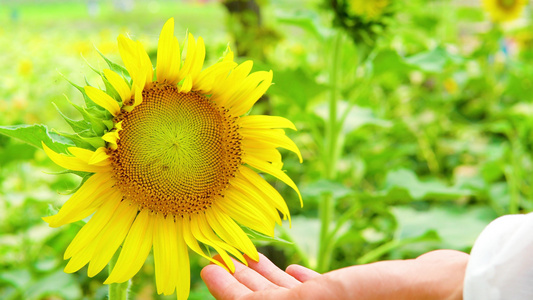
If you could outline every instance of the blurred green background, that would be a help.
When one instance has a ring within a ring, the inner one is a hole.
[[[142,41],[154,60],[160,28],[170,16],[176,19],[176,34],[182,42],[187,30],[205,39],[208,65],[219,58],[229,42],[239,61],[254,59],[254,70],[274,70],[274,84],[251,113],[281,115],[293,121],[299,130],[288,134],[302,150],[305,162],[300,165],[295,155],[283,150],[285,168],[302,192],[305,205],[301,208],[296,194],[277,180],[268,179],[285,196],[292,213],[292,226],[277,228],[277,240],[257,241],[258,247],[282,268],[294,262],[322,271],[379,260],[413,258],[428,251],[443,248],[469,251],[481,230],[494,218],[508,213],[525,213],[533,210],[532,168],[533,106],[533,30],[530,4],[524,9],[520,18],[506,23],[493,23],[479,1],[425,0],[402,1],[386,0],[364,1],[323,0],[129,1],[5,1],[0,2],[0,125],[43,124],[58,131],[70,131],[54,104],[70,118],[81,118],[67,100],[81,105],[81,95],[65,78],[79,85],[97,81],[98,76],[91,68],[99,70],[106,66],[94,48],[116,62],[121,62],[115,39],[121,32]],[[0,134],[0,299],[106,299],[105,272],[88,279],[85,268],[74,274],[63,273],[63,252],[84,222],[51,229],[42,219],[67,200],[81,179],[71,174],[50,174],[62,171],[39,149]],[[175,299],[156,295],[152,258],[132,280],[131,299]],[[191,255],[192,299],[211,299],[198,274],[207,261]]]

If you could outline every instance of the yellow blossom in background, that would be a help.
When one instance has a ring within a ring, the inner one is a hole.
[[[482,0],[482,5],[485,11],[487,11],[492,21],[497,23],[501,22],[505,22],[514,20],[520,17],[524,8],[527,4],[529,0]]]
[[[27,59],[21,59],[19,62],[18,68],[18,72],[19,74],[24,76],[28,76],[32,73],[33,69],[33,64],[31,60]]]
[[[451,94],[455,94],[458,90],[458,85],[456,81],[452,78],[451,77],[444,80],[443,85],[446,91]]]
[[[43,218],[53,228],[92,216],[75,237],[63,256],[69,260],[64,272],[75,272],[88,264],[88,276],[98,275],[122,245],[117,262],[105,283],[126,282],[140,270],[149,253],[153,251],[157,292],[166,295],[176,292],[178,299],[186,299],[189,293],[190,277],[188,248],[221,267],[226,267],[205,253],[202,244],[217,250],[229,271],[235,271],[229,253],[246,264],[242,253],[258,261],[258,251],[240,225],[270,236],[274,235],[275,223],[281,224],[280,212],[283,217],[290,218],[287,206],[281,195],[255,171],[271,174],[290,186],[299,194],[297,187],[282,169],[282,162],[278,147],[286,148],[301,157],[299,150],[282,128],[296,129],[290,120],[278,116],[245,115],[272,84],[272,71],[251,72],[252,62],[235,63],[230,49],[218,63],[204,69],[205,49],[203,39],[188,35],[185,52],[180,56],[180,45],[174,34],[174,20],[170,19],[163,27],[159,40],[155,70],[142,44],[120,35],[118,39],[119,51],[127,71],[105,69],[102,73],[106,86],[106,91],[90,86],[83,88],[84,93],[109,116],[109,128],[101,137],[102,146],[91,150],[80,147],[69,147],[69,155],[56,153],[43,144],[46,153],[57,164],[68,169],[92,174],[54,216]]]
[[[362,17],[368,20],[377,20],[384,12],[387,7],[391,2],[388,0],[348,0],[348,11],[356,16]]]

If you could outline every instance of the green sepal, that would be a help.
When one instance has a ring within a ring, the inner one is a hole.
[[[114,126],[114,121],[112,120],[101,120],[104,125],[106,126],[108,131],[112,130]]]
[[[82,179],[80,183],[73,189],[71,190],[67,190],[59,194],[65,195],[69,195],[73,194],[79,190],[83,185],[94,173],[69,170],[64,170],[66,171],[54,172],[47,172],[47,174],[55,175],[68,174],[74,174],[81,177]]]
[[[82,87],[74,83],[60,73],[67,82],[68,82],[80,92],[83,96],[85,103],[87,107],[100,107],[89,98],[85,91],[84,87]]]
[[[105,147],[106,146],[106,142],[100,137],[86,137],[88,138],[83,138],[83,140],[90,144],[96,149],[101,147]]]
[[[125,78],[128,83],[132,82],[131,81],[131,78],[129,72],[123,67],[113,62],[106,57],[105,57],[103,53],[101,53],[97,48],[96,50],[100,55],[106,62],[111,70]]]
[[[87,175],[91,175],[95,173],[70,170],[66,169],[68,170],[65,170],[57,172],[45,172],[46,174],[55,175],[72,174],[76,175],[83,178],[87,176]]]
[[[71,171],[72,173],[77,175],[81,177],[82,177],[82,179],[80,183],[77,187],[72,190],[71,189],[71,193],[74,193],[80,189],[84,184],[94,173],[85,172]]]
[[[81,54],[82,58],[89,67],[92,70],[97,74],[103,77],[103,72],[100,71],[94,68],[87,60],[83,55],[82,56]]]
[[[66,148],[75,146],[72,140],[49,130],[45,125],[39,124],[32,125],[0,126],[0,133],[13,138],[18,139],[38,148],[42,149],[42,142],[44,142],[49,148],[58,153],[68,153]]]
[[[77,133],[84,131],[91,128],[91,124],[85,120],[75,120],[71,119],[64,115],[55,103],[52,103],[56,109],[63,118],[70,126],[73,130]]]
[[[284,239],[277,237],[272,237],[256,231],[247,227],[243,226],[241,226],[242,229],[248,236],[252,241],[258,241],[270,243],[272,243],[293,244],[293,243]]]
[[[96,135],[103,135],[106,129],[106,127],[102,121],[102,120],[94,116],[93,113],[95,112],[92,108],[90,112],[86,111],[91,108],[84,108],[69,101],[71,105],[72,105],[79,111],[83,118],[85,120],[90,123],[95,134]]]
[[[104,83],[106,90],[105,92],[119,103],[119,106],[122,107],[122,100],[119,94],[107,79],[106,77],[102,76],[102,80]]]
[[[90,143],[85,140],[86,138],[81,137],[80,134],[81,133],[75,134],[60,132],[56,132],[60,135],[68,138],[73,141],[76,146],[76,147],[81,148],[87,149],[93,151],[97,149]]]

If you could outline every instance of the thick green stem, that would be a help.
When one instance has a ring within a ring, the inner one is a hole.
[[[111,300],[127,300],[128,298],[128,293],[131,281],[132,280],[128,280],[128,281],[121,283],[115,283],[109,284],[108,289],[109,287],[109,295],[108,299]],[[111,272],[118,259],[118,254],[115,254],[109,263],[108,270],[109,268],[109,274],[111,274]]]
[[[337,114],[338,88],[338,75],[339,63],[341,56],[342,38],[342,34],[340,31],[334,36],[333,55],[330,64],[331,64],[330,75],[330,87],[329,110],[329,118],[326,127],[326,139],[325,148],[326,159],[325,172],[326,178],[330,180],[335,179],[336,175],[336,165],[338,153],[337,147],[339,126]]]
[[[326,132],[324,168],[326,180],[334,180],[336,177],[336,168],[338,156],[338,151],[337,147],[339,135],[339,125],[337,117],[338,83],[338,72],[341,55],[342,41],[342,32],[338,31],[334,38],[330,74],[330,87],[329,110],[329,117],[326,128]],[[319,249],[317,261],[317,271],[321,272],[325,272],[329,270],[331,258],[331,251],[332,247],[329,247],[330,237],[330,224],[332,221],[334,213],[334,203],[332,194],[326,194],[322,197],[319,209],[320,219],[321,225],[319,239]]]

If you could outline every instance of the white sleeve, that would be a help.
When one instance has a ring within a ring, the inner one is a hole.
[[[498,218],[488,225],[477,239],[473,247],[467,267],[464,283],[464,290],[463,294],[464,300],[529,300],[533,299],[533,212],[526,215],[509,215]]]

